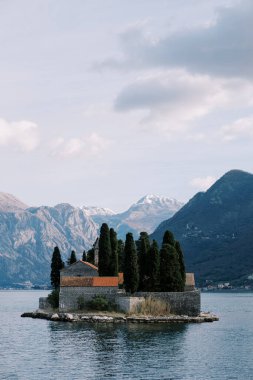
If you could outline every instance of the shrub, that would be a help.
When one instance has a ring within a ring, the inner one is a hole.
[[[156,299],[150,296],[146,298],[145,299],[142,303],[138,305],[132,314],[136,314],[148,315],[157,316],[166,315],[170,314],[170,305],[165,301],[160,299]]]
[[[48,295],[47,299],[49,303],[52,307],[53,308],[58,308],[59,306],[59,289],[55,289]]]
[[[110,302],[108,300],[105,296],[99,295],[95,295],[92,300],[88,302],[88,306],[91,310],[106,311],[110,311],[114,310],[115,306]]]
[[[78,310],[83,310],[85,307],[85,301],[83,296],[79,296],[77,299],[77,302]]]

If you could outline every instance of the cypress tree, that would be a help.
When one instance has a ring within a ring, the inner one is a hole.
[[[51,274],[50,276],[51,280],[51,284],[54,289],[58,289],[60,286],[60,270],[63,269],[64,265],[63,261],[62,260],[59,248],[56,246],[54,249],[52,257],[51,266]]]
[[[178,258],[179,262],[181,276],[182,282],[181,287],[183,292],[185,286],[186,276],[184,260],[183,252],[182,251],[179,241],[176,241],[175,246],[175,248],[178,254]]]
[[[82,256],[82,261],[87,261],[87,256],[85,251],[84,249]]]
[[[141,232],[140,235],[139,239],[137,242],[138,259],[139,273],[139,290],[147,290],[148,285],[147,284],[148,280],[150,276],[149,271],[150,273],[149,252],[150,246],[149,237],[147,233],[145,232]]]
[[[70,265],[76,262],[77,261],[76,254],[74,250],[73,251],[72,249],[71,254],[68,260],[67,259],[67,264]]]
[[[92,249],[88,250],[86,259],[88,260],[86,261],[92,264],[94,264],[94,248],[90,248]]]
[[[124,251],[124,255],[125,259],[124,264],[124,283],[126,291],[129,292],[134,293],[138,289],[139,279],[139,274],[136,248],[132,233],[128,233],[126,236],[126,239]]]
[[[150,265],[150,272],[149,287],[149,291],[159,291],[160,287],[160,259],[159,250],[157,242],[154,239],[153,241],[150,248],[149,255],[150,261],[149,259]]]
[[[99,245],[99,260],[98,267],[99,275],[102,276],[110,276],[110,271],[111,255],[111,251],[110,234],[108,226],[106,223],[103,223],[100,230]]]
[[[110,234],[111,252],[110,275],[114,276],[118,276],[118,245],[117,234],[112,227],[110,230]]]
[[[124,243],[120,238],[118,241],[118,270],[119,272],[123,272],[124,266]]]
[[[175,241],[174,236],[172,232],[168,230],[166,230],[164,234],[163,239],[162,245],[164,244],[168,244],[174,246],[175,246]]]
[[[160,287],[161,291],[170,292],[182,291],[182,279],[180,271],[180,267],[179,263],[178,256],[176,249],[171,245],[167,244],[163,244],[160,254]]]

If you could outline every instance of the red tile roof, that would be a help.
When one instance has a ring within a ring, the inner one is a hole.
[[[67,276],[63,276],[65,277],[61,277],[61,281],[60,286],[63,287],[118,287],[118,277],[85,277]]]

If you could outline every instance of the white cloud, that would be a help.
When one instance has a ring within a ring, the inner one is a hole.
[[[195,138],[191,134],[193,127],[192,122],[210,113],[214,110],[222,110],[233,106],[234,109],[247,106],[250,107],[253,103],[253,85],[245,80],[217,78],[212,78],[207,75],[194,75],[184,70],[168,70],[166,71],[152,71],[136,80],[136,81],[123,89],[117,97],[115,103],[115,109],[122,112],[140,110],[146,111],[146,117],[142,120],[142,124],[149,125],[151,128],[165,132],[172,137],[184,133],[186,138]],[[203,133],[198,133],[198,140],[200,135],[204,137]],[[240,97],[238,99],[238,93],[240,93]]]
[[[190,185],[195,188],[201,191],[205,191],[210,187],[213,185],[216,180],[216,178],[211,176],[207,176],[205,177],[198,177],[194,178],[190,181]]]
[[[0,146],[11,146],[24,152],[30,152],[37,148],[39,143],[38,128],[37,124],[26,120],[14,122],[9,122],[3,119],[0,119]]]
[[[87,157],[100,155],[102,152],[106,150],[108,146],[112,143],[112,141],[101,136],[96,133],[92,133],[91,135],[81,138],[73,137],[69,139],[65,139],[60,137],[50,142],[50,146],[51,154],[58,157],[63,158],[73,158],[82,156]]]
[[[220,131],[220,135],[224,141],[232,141],[236,140],[241,139],[253,138],[253,116],[249,117],[247,117],[239,119],[230,124],[223,126]]]
[[[110,58],[99,65],[102,67],[120,68],[132,70],[154,67],[166,68],[185,68],[191,72],[196,73],[207,73],[215,76],[253,78],[253,39],[251,38],[253,31],[253,2],[250,0],[242,0],[233,6],[220,8],[218,10],[216,19],[209,23],[197,28],[187,29],[182,28],[179,32],[170,33],[166,36],[156,40],[146,32],[145,34],[145,28],[137,27],[125,31],[121,36],[121,43],[123,55],[122,60]]]

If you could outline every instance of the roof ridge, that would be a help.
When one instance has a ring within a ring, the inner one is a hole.
[[[98,267],[86,261],[80,260],[78,260],[84,264],[89,266],[94,269],[98,271]]]

